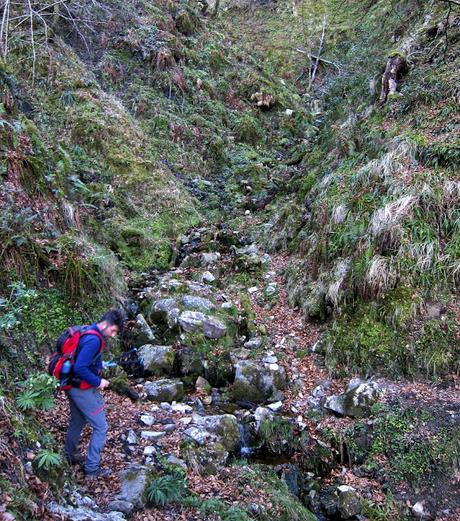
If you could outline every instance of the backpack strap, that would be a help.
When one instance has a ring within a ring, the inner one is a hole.
[[[80,336],[80,338],[86,335],[92,334],[98,337],[100,341],[100,351],[98,352],[102,353],[103,350],[105,345],[104,339],[100,332],[95,329],[90,329],[83,331]]]

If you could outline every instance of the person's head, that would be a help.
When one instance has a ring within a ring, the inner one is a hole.
[[[97,325],[103,335],[107,337],[114,338],[117,334],[123,330],[124,324],[126,318],[125,314],[122,310],[118,309],[112,309],[105,313],[101,318]]]

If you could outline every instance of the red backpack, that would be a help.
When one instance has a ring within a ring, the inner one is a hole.
[[[104,340],[100,332],[94,329],[88,329],[89,326],[72,326],[59,336],[56,342],[56,350],[51,357],[48,367],[48,373],[56,378],[60,383],[59,390],[68,390],[74,387],[82,389],[90,389],[92,386],[83,380],[76,382],[72,385],[74,373],[74,365],[79,352],[79,344],[81,337],[89,334],[97,336],[101,340],[100,353],[104,350]],[[64,378],[61,374],[63,364],[68,360],[71,365],[70,370]]]

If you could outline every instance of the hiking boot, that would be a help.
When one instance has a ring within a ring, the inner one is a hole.
[[[82,464],[85,462],[85,456],[79,453],[76,453],[74,456],[70,457],[70,458],[66,456],[66,460],[68,463],[70,466]]]
[[[99,468],[95,471],[90,473],[85,472],[85,480],[90,481],[92,481],[99,478],[104,478],[109,476],[112,472],[112,470],[108,468]]]

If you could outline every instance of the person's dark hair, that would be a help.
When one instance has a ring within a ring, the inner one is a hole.
[[[123,310],[119,309],[112,309],[108,311],[101,317],[100,322],[107,321],[109,325],[114,325],[118,326],[120,332],[122,332],[126,319],[126,315]]]

